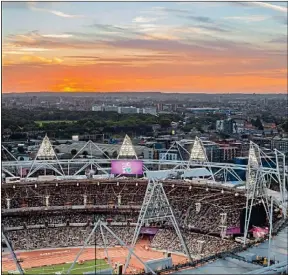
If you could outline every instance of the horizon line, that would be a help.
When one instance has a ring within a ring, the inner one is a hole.
[[[2,91],[2,94],[20,94],[39,93],[64,93],[68,94],[83,93],[94,93],[103,94],[108,93],[106,94],[113,93],[120,93],[118,94],[125,93],[146,93],[175,94],[207,94],[211,95],[218,94],[224,95],[239,94],[245,94],[249,95],[260,94],[265,95],[269,94],[273,95],[273,94],[277,95],[278,94],[282,95],[287,94],[288,96],[288,91],[280,92],[229,92],[187,92],[181,91],[177,92],[173,91],[169,92],[161,91],[68,91],[70,92],[64,91],[33,91],[13,92],[6,92]]]

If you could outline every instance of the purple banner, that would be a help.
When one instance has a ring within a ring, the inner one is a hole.
[[[140,160],[130,160],[132,161],[126,160],[112,160],[111,163],[111,172],[112,174],[127,175],[142,175],[143,173],[143,162]]]
[[[144,227],[142,228],[141,229],[140,234],[155,235],[156,235],[156,234],[158,230],[158,228],[150,228]]]
[[[230,227],[232,228],[228,228],[226,232],[227,236],[228,235],[240,234],[240,232],[241,234],[240,227]]]

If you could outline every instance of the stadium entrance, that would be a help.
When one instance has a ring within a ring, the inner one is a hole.
[[[158,228],[152,227],[142,227],[140,233],[140,237],[138,241],[141,246],[147,250],[149,249],[150,244],[152,241],[152,240],[158,231]]]

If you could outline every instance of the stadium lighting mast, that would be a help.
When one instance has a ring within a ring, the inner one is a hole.
[[[190,158],[187,167],[187,169],[189,169],[191,164],[198,164],[200,165],[204,163],[207,164],[207,167],[211,175],[213,181],[215,182],[215,178],[211,167],[209,164],[209,163],[205,148],[201,139],[196,136],[194,142],[193,146],[191,150]]]
[[[174,228],[182,246],[189,260],[192,261],[191,255],[183,238],[171,207],[162,184],[160,182],[153,180],[149,180],[144,198],[133,237],[131,245],[131,249],[127,257],[123,272],[125,274],[127,268],[128,268],[131,257],[132,252],[134,249],[142,227],[145,223],[152,222],[165,221],[170,221]]]
[[[276,161],[277,176],[278,178],[280,190],[281,197],[282,211],[284,219],[286,219],[287,215],[287,203],[288,197],[287,199],[286,180],[285,161],[285,154],[275,149]]]
[[[270,224],[271,224],[270,220],[271,218],[269,212],[269,200],[266,183],[262,170],[261,153],[259,146],[254,143],[250,141],[249,155],[248,160],[248,164],[246,176],[246,207],[245,216],[244,239],[244,245],[246,245],[250,222],[251,214],[254,203],[256,199],[262,202],[266,212]]]
[[[121,157],[135,157],[137,160],[138,158],[134,148],[131,140],[129,136],[127,135],[126,135],[120,148],[117,158],[118,160]]]
[[[46,134],[42,142],[35,158],[26,177],[28,178],[30,176],[37,171],[44,168],[45,169],[47,168],[52,170],[62,176],[64,175],[64,172],[55,152],[49,139],[47,135],[48,134]],[[59,166],[60,170],[53,166],[54,162],[55,164],[54,160],[56,159],[56,163]],[[42,160],[39,164],[37,160]]]

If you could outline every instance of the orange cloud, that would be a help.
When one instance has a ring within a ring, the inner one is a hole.
[[[31,67],[24,68],[17,66],[11,66],[3,67],[3,77],[2,88],[4,92],[19,91],[65,91],[69,92],[74,91],[105,91],[109,92],[122,91],[164,91],[203,92],[220,93],[224,92],[269,93],[274,93],[285,92],[287,88],[287,71],[283,70],[278,73],[277,77],[266,74],[229,75],[225,75],[220,72],[214,71],[209,74],[188,72],[184,70],[175,73],[167,71],[167,66],[161,65],[147,69],[148,68],[136,68],[112,66],[92,66],[74,67],[54,65],[49,66]],[[32,74],[34,77],[32,83],[22,84],[25,80],[31,78]]]

